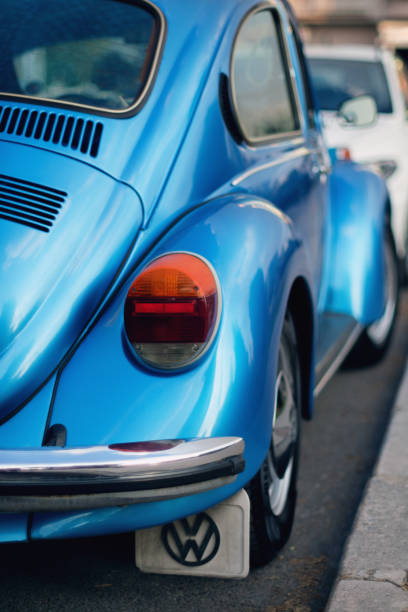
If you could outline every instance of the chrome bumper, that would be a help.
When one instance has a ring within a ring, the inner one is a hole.
[[[63,511],[125,505],[177,498],[219,487],[232,482],[244,468],[244,441],[240,438],[226,437],[185,440],[171,440],[118,444],[107,446],[62,448],[44,447],[38,449],[0,450],[0,512]]]

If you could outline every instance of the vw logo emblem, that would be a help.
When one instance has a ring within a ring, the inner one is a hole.
[[[214,558],[219,549],[220,543],[220,533],[213,519],[205,513],[200,513],[196,515],[165,525],[161,532],[162,541],[169,555],[176,561],[182,565],[191,567],[204,565]]]

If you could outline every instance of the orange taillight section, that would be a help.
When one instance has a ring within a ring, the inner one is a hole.
[[[172,298],[203,297],[216,293],[216,285],[214,277],[210,269],[201,259],[189,254],[177,253],[167,255],[156,260],[136,278],[131,287],[128,295],[137,298],[151,297],[160,298]]]

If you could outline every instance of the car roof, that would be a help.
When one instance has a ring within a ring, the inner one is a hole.
[[[162,11],[164,15],[182,12],[187,22],[197,13],[194,5],[201,3],[206,6],[208,19],[215,21],[223,15],[227,16],[231,14],[236,10],[245,12],[255,8],[273,8],[274,4],[274,0],[266,0],[263,2],[259,0],[192,0],[188,1],[184,0],[144,0],[149,4],[158,8]],[[289,0],[279,0],[278,2],[283,9],[290,15],[294,26],[298,29],[298,23]]]

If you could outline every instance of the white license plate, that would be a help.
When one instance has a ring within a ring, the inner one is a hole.
[[[249,537],[250,503],[246,490],[241,490],[232,497],[204,512],[174,522],[167,525],[136,531],[136,565],[142,572],[229,578],[245,578],[249,573]]]

